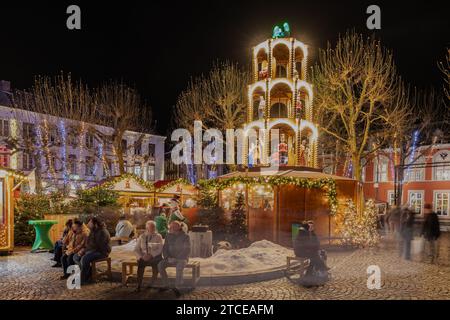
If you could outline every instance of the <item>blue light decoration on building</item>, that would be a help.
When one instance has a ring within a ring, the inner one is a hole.
[[[67,134],[66,136],[66,131],[65,124],[63,120],[60,120],[59,123],[58,127],[60,132],[61,140],[61,159],[63,172],[63,176],[64,186],[68,185],[69,181],[69,176],[67,168],[67,155],[66,140]]]
[[[411,152],[410,154],[408,166],[407,173],[403,178],[404,181],[407,176],[409,180],[409,178],[411,167],[409,167],[413,164],[415,152],[416,152],[417,144],[419,135],[419,131],[417,130],[415,130],[413,136],[413,140],[411,148]]]

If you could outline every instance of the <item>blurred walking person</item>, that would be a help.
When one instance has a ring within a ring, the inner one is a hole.
[[[406,207],[402,210],[401,221],[401,227],[400,229],[402,238],[401,255],[405,260],[411,260],[411,242],[413,238],[413,233],[415,218],[415,213]]]
[[[437,245],[437,241],[440,236],[440,225],[438,215],[432,211],[432,207],[429,203],[424,205],[424,210],[425,218],[422,227],[421,236],[423,236],[425,240],[425,248],[423,256],[423,262],[427,257],[430,259],[430,263],[435,263],[438,255]]]

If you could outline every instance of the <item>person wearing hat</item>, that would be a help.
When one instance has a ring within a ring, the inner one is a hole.
[[[177,195],[173,198],[172,198],[170,203],[171,207],[171,214],[168,222],[169,224],[174,221],[178,221],[181,223],[183,231],[187,233],[187,220],[183,215],[181,212],[180,207],[180,196]]]

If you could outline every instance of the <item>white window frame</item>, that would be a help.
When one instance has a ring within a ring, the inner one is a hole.
[[[381,155],[380,156],[375,158],[374,165],[374,179],[373,179],[375,183],[382,183],[389,182],[389,176],[390,160],[387,156]],[[386,172],[386,179],[381,179],[381,172],[384,172],[380,170],[379,169],[379,164],[385,162],[382,160],[386,160],[387,165]]]
[[[417,193],[421,194],[421,203],[420,214],[415,211],[414,211],[417,215],[422,216],[423,216],[424,202],[425,191],[423,190],[408,190],[408,206],[412,209],[416,209],[412,206],[411,201],[411,194],[413,193]]]
[[[389,206],[391,206],[395,205],[395,191],[393,190],[388,190],[387,193],[387,199],[386,203],[387,202]],[[391,203],[391,194],[393,199],[393,203]]]
[[[412,164],[410,168],[405,168],[404,177],[405,182],[414,182],[425,181],[425,167],[427,159],[424,155],[422,155]],[[420,179],[416,179],[416,175],[418,172],[421,176]],[[423,165],[423,167],[413,167],[416,165]],[[409,178],[411,177],[412,174],[413,178],[414,179]],[[411,175],[407,174],[411,172]]]
[[[435,181],[450,181],[450,163],[447,164],[443,167],[445,168],[447,168],[448,174],[448,178],[446,179],[438,179],[437,176],[437,170],[442,168],[442,167],[433,167],[433,173],[432,180]],[[437,162],[441,162],[450,161],[450,159],[445,161],[441,159],[440,155],[440,151],[438,151],[433,157],[433,163]],[[442,150],[442,152],[447,152],[450,156],[450,150],[444,149],[446,150]]]
[[[450,219],[450,190],[434,190],[433,193],[433,211],[437,213],[437,194],[440,193],[444,193],[448,194],[447,205],[447,214],[445,215],[439,215],[438,213],[438,217],[444,219]]]
[[[9,137],[10,135],[10,123],[9,119],[0,119],[0,136],[5,137]]]

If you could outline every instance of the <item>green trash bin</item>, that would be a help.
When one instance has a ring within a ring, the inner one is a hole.
[[[33,225],[36,232],[35,240],[32,248],[31,252],[35,252],[39,250],[50,250],[54,248],[54,245],[49,236],[49,231],[53,225],[59,222],[55,220],[30,220],[28,225]]]
[[[298,234],[298,231],[301,225],[301,223],[293,223],[291,227],[292,237],[292,239],[293,243],[296,238]]]

